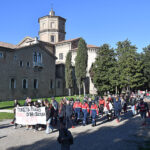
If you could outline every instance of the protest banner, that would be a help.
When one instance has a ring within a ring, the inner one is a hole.
[[[37,108],[33,106],[25,106],[21,107],[16,107],[16,122],[17,124],[28,125],[44,124],[46,124],[46,116],[45,107],[41,107]]]

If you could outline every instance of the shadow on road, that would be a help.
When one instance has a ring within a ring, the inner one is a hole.
[[[12,127],[12,125],[6,124],[2,124],[1,126],[0,124],[0,129],[2,129]]]
[[[6,137],[8,136],[3,136],[1,137],[0,138],[1,139]]]
[[[144,142],[144,137],[139,134],[143,132],[142,131],[140,125],[140,117],[132,117],[128,118],[124,117],[125,121],[124,123],[119,123],[118,125],[114,125],[112,121],[110,126],[108,123],[105,127],[105,124],[100,125],[96,128],[92,128],[92,127],[85,130],[83,126],[83,131],[80,131],[80,133],[72,132],[74,137],[74,143],[71,147],[71,150],[138,150],[140,145]],[[60,150],[60,145],[57,143],[56,138],[46,138],[29,145],[25,145],[17,147],[13,147],[6,149],[9,150]]]

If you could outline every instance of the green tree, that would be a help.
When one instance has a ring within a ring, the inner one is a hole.
[[[110,92],[114,92],[114,90],[117,84],[115,73],[116,73],[116,64],[115,53],[113,49],[107,44],[103,44],[100,48],[97,54],[96,60],[93,64],[91,69],[90,72],[91,77],[94,84],[97,89],[98,93],[101,94],[107,93],[108,91]]]
[[[85,96],[85,84],[86,76],[87,70],[86,72],[87,67],[88,55],[87,49],[87,45],[85,41],[83,40],[85,39],[80,38],[78,45],[77,55],[75,59],[75,74],[77,82],[77,83],[79,90],[79,96],[81,93],[81,86],[83,83],[84,94]]]
[[[149,91],[150,89],[150,45],[146,46],[148,47],[143,48],[144,53],[142,54],[142,58],[144,65],[144,75],[146,79],[146,83],[145,86]]]
[[[69,91],[69,96],[71,96],[71,90],[73,87],[73,70],[71,62],[72,57],[71,52],[68,52],[66,59],[65,66],[65,75],[66,87]]]
[[[145,81],[145,77],[144,79],[142,72],[143,66],[141,60],[141,58],[140,60],[136,51],[137,50],[136,46],[130,44],[132,43],[128,40],[126,40],[122,42],[119,41],[117,44],[117,50],[116,48],[117,54],[118,65],[119,79],[119,83],[120,89],[124,89],[125,91],[136,90],[144,85]]]

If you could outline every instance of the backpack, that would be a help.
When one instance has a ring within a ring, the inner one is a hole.
[[[73,144],[73,137],[71,133],[69,130],[65,130],[63,131],[64,132],[63,135],[59,135],[58,139],[57,139],[60,144],[66,143],[66,142],[69,143],[71,145]],[[66,139],[65,141],[61,139],[64,138],[65,135],[65,139]],[[63,136],[63,137],[62,137]],[[67,140],[67,141],[66,140]]]

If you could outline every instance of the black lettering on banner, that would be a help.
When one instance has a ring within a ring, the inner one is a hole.
[[[31,115],[29,116],[34,116],[33,112],[28,113]]]
[[[28,111],[26,114],[27,118],[29,115]]]

